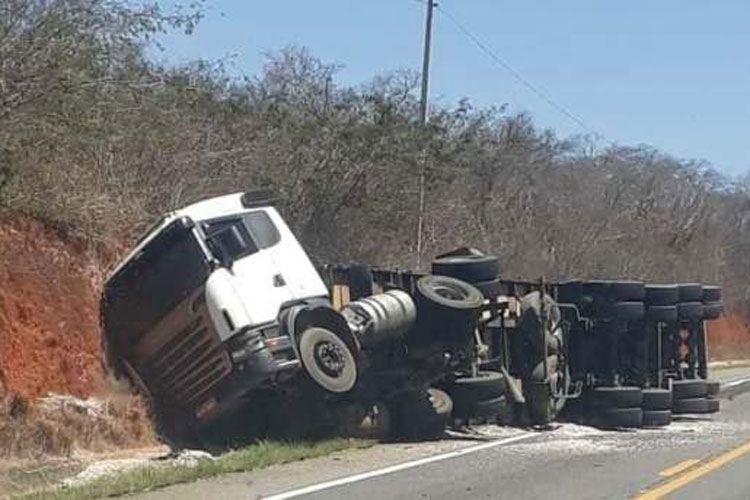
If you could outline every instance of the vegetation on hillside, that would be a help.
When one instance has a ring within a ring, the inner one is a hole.
[[[584,137],[564,139],[536,126],[527,114],[509,114],[503,106],[478,110],[467,101],[435,110],[428,127],[418,124],[417,74],[397,71],[353,88],[336,82],[337,67],[320,61],[303,49],[291,47],[271,56],[261,74],[243,79],[229,78],[217,63],[201,62],[178,68],[156,66],[144,50],[160,32],[170,29],[192,30],[199,19],[201,4],[170,12],[154,4],[112,0],[6,0],[0,7],[0,203],[6,211],[28,213],[99,249],[118,249],[128,244],[163,211],[209,196],[263,185],[279,192],[281,207],[307,247],[318,261],[355,261],[403,267],[415,267],[421,171],[426,179],[423,266],[433,254],[467,243],[500,256],[505,277],[629,277],[656,281],[697,280],[724,284],[729,305],[739,312],[750,311],[747,271],[750,267],[750,185],[722,177],[702,162],[677,159],[646,146],[600,146]]]

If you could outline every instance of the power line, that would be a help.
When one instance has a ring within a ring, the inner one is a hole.
[[[570,111],[564,106],[558,103],[516,70],[508,63],[487,46],[479,37],[475,35],[454,15],[449,11],[440,5],[435,8],[443,13],[447,19],[455,25],[459,30],[463,34],[475,45],[515,79],[530,91],[557,111],[584,130],[588,133],[607,142],[611,142],[602,134],[588,126],[583,120]],[[420,3],[425,3],[421,0],[413,0]]]

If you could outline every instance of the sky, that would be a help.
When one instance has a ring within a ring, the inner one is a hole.
[[[724,174],[741,175],[750,172],[750,0],[723,0],[717,3],[697,0],[632,0],[625,2],[594,0],[509,1],[505,0],[440,0],[434,18],[431,100],[449,107],[465,96],[476,106],[507,105],[511,111],[528,111],[539,126],[552,129],[561,137],[588,132],[584,128],[524,85],[477,46],[448,16],[458,20],[470,33],[544,95],[608,141],[623,145],[648,144],[678,158],[706,160]],[[292,44],[309,48],[313,55],[327,62],[343,65],[337,81],[348,86],[367,82],[376,75],[399,69],[421,69],[426,5],[420,0],[264,0],[207,0],[207,15],[193,35],[167,35],[155,57],[166,64],[180,64],[197,59],[227,59],[232,72],[238,75],[257,75],[262,69],[266,54]]]

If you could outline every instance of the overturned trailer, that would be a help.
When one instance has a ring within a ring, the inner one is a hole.
[[[496,258],[465,248],[434,259],[432,271],[466,280],[482,291],[485,298],[473,341],[474,356],[458,370],[447,375],[440,383],[455,400],[454,416],[466,419],[496,419],[501,423],[546,424],[557,417],[607,427],[668,426],[674,414],[719,412],[719,383],[709,379],[707,321],[718,318],[723,312],[720,287],[695,283],[677,284],[648,284],[638,281],[608,280],[575,280],[556,283],[504,280],[490,274],[497,268]],[[325,267],[322,274],[340,304],[376,289],[396,289],[413,290],[425,275],[411,272],[337,265]],[[502,390],[487,391],[485,382],[496,378]]]
[[[440,437],[446,426],[484,418],[502,423],[547,424],[565,412],[607,426],[664,425],[673,412],[706,412],[718,409],[717,401],[709,397],[716,385],[707,381],[704,320],[720,314],[720,289],[691,284],[649,287],[639,282],[605,281],[554,283],[500,280],[497,259],[465,248],[436,258],[430,274],[380,270],[359,266],[326,266],[316,269],[265,193],[237,193],[203,201],[166,215],[142,238],[106,281],[100,306],[108,365],[116,376],[127,378],[149,401],[158,431],[172,446],[197,446],[214,434],[292,432],[289,420],[342,430],[350,423],[367,421],[374,435],[419,439]]]

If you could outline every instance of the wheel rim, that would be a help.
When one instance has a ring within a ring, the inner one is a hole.
[[[438,296],[446,299],[456,301],[460,301],[466,298],[466,293],[460,288],[447,283],[438,283],[432,286],[434,291]]]
[[[343,354],[339,346],[329,341],[322,341],[315,344],[313,349],[314,359],[317,367],[326,374],[331,377],[340,377],[346,366],[346,362]]]
[[[332,332],[323,328],[314,327],[304,331],[300,337],[299,350],[301,361],[305,370],[312,379],[325,390],[335,393],[345,393],[352,389],[357,380],[358,372],[354,356],[343,340]]]

